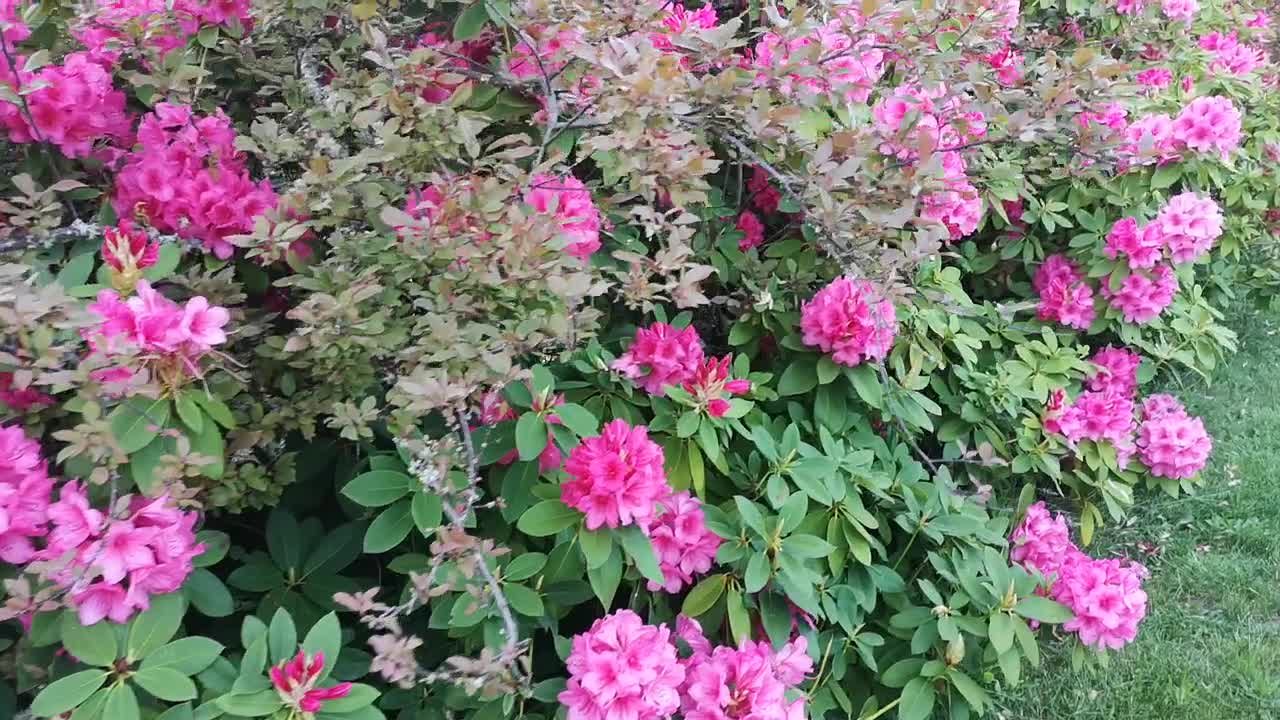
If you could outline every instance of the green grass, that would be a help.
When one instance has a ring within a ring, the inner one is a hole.
[[[1002,701],[1001,720],[1105,719],[1110,720],[1280,720],[1280,326],[1255,317],[1236,324],[1241,333],[1241,350],[1208,388],[1191,382],[1184,390],[1173,384],[1167,389],[1182,398],[1191,413],[1202,415],[1215,443],[1205,483],[1196,496],[1173,499],[1145,491],[1124,526],[1108,525],[1089,550],[1094,555],[1123,555],[1143,561],[1153,572],[1145,587],[1149,596],[1148,614],[1134,643],[1110,658],[1109,667],[1074,670],[1060,652]]]

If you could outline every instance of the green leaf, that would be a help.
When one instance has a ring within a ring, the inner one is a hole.
[[[819,384],[824,385],[831,383],[840,374],[841,366],[837,365],[830,356],[824,355],[819,358],[816,367],[816,372]]]
[[[195,699],[198,693],[195,684],[186,676],[170,668],[152,668],[137,671],[131,679],[149,693],[159,699],[172,702],[179,702]]]
[[[156,720],[196,720],[190,703],[183,703],[172,707],[157,717]]]
[[[219,35],[219,31],[218,27],[214,25],[203,27],[197,35],[197,40],[198,44],[207,49],[212,49],[216,47]]]
[[[807,558],[821,558],[826,557],[835,551],[835,547],[824,540],[813,535],[797,534],[785,538],[782,543],[782,549],[784,553],[798,557]]]
[[[364,537],[363,549],[365,553],[380,553],[389,550],[402,542],[413,528],[413,519],[411,509],[411,503],[407,501],[401,501],[383,511],[379,515],[368,528]]]
[[[69,260],[57,274],[57,282],[65,288],[70,288],[86,284],[89,279],[96,261],[96,252],[90,251],[76,256]]]
[[[741,592],[736,588],[728,588],[726,604],[733,644],[740,645],[743,640],[750,637],[750,617],[745,607]]]
[[[62,642],[68,652],[86,664],[95,666],[110,667],[120,655],[115,628],[111,623],[100,621],[90,626],[84,626],[80,624],[77,614],[73,612],[67,612],[62,615],[61,626]]]
[[[216,480],[221,478],[225,470],[226,451],[225,440],[219,427],[214,422],[206,422],[200,431],[188,435],[191,441],[193,451],[212,458],[210,462],[200,467],[201,473],[205,476]]]
[[[166,425],[169,419],[171,407],[168,399],[152,399],[139,396],[134,396],[116,408],[109,416],[110,425],[113,435],[123,451],[131,454],[147,446]]]
[[[183,244],[178,242],[161,244],[155,264],[144,270],[143,277],[152,282],[168,278],[178,267],[183,253]]]
[[[613,536],[606,530],[589,531],[583,526],[579,531],[579,542],[589,569],[598,568],[608,560],[613,548]]]
[[[990,702],[990,698],[986,692],[981,686],[966,674],[958,670],[953,670],[948,676],[952,684],[977,712],[981,712],[986,704]]]
[[[411,479],[404,473],[388,470],[374,470],[357,476],[344,486],[341,493],[356,503],[365,507],[381,507],[392,503],[409,493],[411,489]]]
[[[533,412],[527,412],[520,416],[516,423],[515,434],[516,446],[521,460],[529,461],[538,457],[549,441],[546,423],[543,418]]]
[[[227,713],[242,717],[260,717],[270,715],[282,707],[282,702],[277,692],[273,689],[249,693],[235,693],[221,696],[216,701],[217,706]]]
[[[709,611],[723,594],[727,586],[727,577],[723,574],[717,574],[706,577],[702,580],[686,595],[681,610],[683,614],[692,617],[698,617]]]
[[[328,533],[308,556],[303,567],[303,578],[315,574],[332,575],[342,571],[358,558],[362,550],[362,540],[365,528],[362,523],[354,522],[345,524]]]
[[[931,680],[921,677],[916,677],[906,684],[902,692],[898,712],[900,720],[925,720],[931,716],[936,699],[936,695]]]
[[[339,622],[335,613],[331,612],[319,619],[306,636],[301,647],[310,655],[320,652],[324,654],[325,662],[324,668],[316,680],[318,682],[326,678],[332,670],[341,649],[341,634]]]
[[[537,592],[523,585],[517,584],[505,584],[503,588],[512,609],[524,616],[536,618],[541,618],[545,612],[544,606],[541,598]]]
[[[1157,168],[1153,174],[1149,186],[1152,189],[1161,189],[1169,187],[1175,184],[1180,180],[1182,173],[1182,169],[1180,165],[1176,163],[1171,163]]]
[[[852,368],[847,368],[845,372],[858,395],[868,406],[875,408],[881,408],[883,400],[883,387],[876,371],[873,366],[865,363]]]
[[[203,430],[205,416],[193,396],[193,391],[189,390],[180,393],[175,397],[174,407],[180,419],[188,429],[197,434]]]
[[[1010,649],[1014,642],[1015,631],[1014,627],[1016,622],[1008,613],[998,611],[990,617],[988,636],[998,653],[1003,653]]]
[[[149,609],[134,618],[130,624],[127,646],[127,657],[131,660],[141,659],[170,641],[177,632],[186,609],[186,604],[181,592],[151,597]]]
[[[280,507],[275,507],[269,515],[266,526],[266,539],[269,553],[278,568],[287,573],[299,570],[303,561],[304,545],[297,520],[290,512]]]
[[[173,641],[159,648],[146,657],[141,664],[141,668],[167,668],[189,676],[201,672],[218,658],[224,648],[221,644],[209,638],[197,636],[190,636]]]
[[[225,584],[214,574],[204,568],[197,568],[188,577],[184,583],[181,592],[198,612],[208,617],[228,617],[234,610],[234,601]]]
[[[296,654],[298,642],[296,626],[290,614],[283,608],[278,608],[275,612],[269,625],[268,636],[269,662],[275,664],[291,658]]]
[[[1042,622],[1056,624],[1071,620],[1075,616],[1070,609],[1061,604],[1044,597],[1036,596],[1028,596],[1019,600],[1012,610],[1023,617]]]
[[[749,560],[743,580],[744,590],[748,593],[755,593],[764,588],[772,574],[772,570],[767,555],[763,552],[753,553]]]
[[[460,12],[455,21],[453,28],[453,38],[459,41],[469,40],[479,35],[490,19],[485,7],[485,2],[477,1],[470,5]]]
[[[637,568],[645,578],[659,584],[663,584],[665,580],[656,555],[648,537],[637,526],[628,526],[616,531],[622,547],[635,564]]]
[[[414,523],[422,534],[428,537],[441,525],[443,514],[441,497],[425,491],[415,493],[412,500],[411,511]]]
[[[535,575],[545,567],[547,562],[547,556],[541,553],[524,553],[510,562],[503,573],[504,578],[511,581],[518,581],[527,579]]]
[[[112,720],[140,720],[140,710],[136,695],[131,687],[126,684],[120,684],[111,689],[103,709],[103,717]]]
[[[93,693],[87,700],[79,705],[71,715],[70,720],[98,720],[101,716],[102,710],[110,693],[110,688],[102,688]],[[3,713],[7,709],[0,709]]]
[[[321,717],[346,714],[367,707],[380,697],[378,689],[366,684],[356,683],[351,685],[347,694],[343,697],[325,701],[323,707],[323,713]]]
[[[582,406],[571,403],[566,403],[553,408],[554,415],[567,427],[580,437],[588,437],[597,435],[599,431],[599,421],[592,413]]]
[[[811,391],[818,385],[817,364],[817,357],[805,355],[798,358],[787,367],[784,371],[778,385],[778,393],[783,396],[802,394]]]
[[[517,529],[523,533],[537,537],[543,537],[553,535],[564,529],[569,527],[578,522],[582,517],[581,513],[565,505],[559,500],[544,500],[531,507],[523,513],[517,522]]]
[[[206,547],[203,552],[193,560],[193,565],[198,568],[208,567],[217,564],[226,556],[230,546],[230,538],[227,533],[215,530],[201,530],[196,535],[197,544],[202,544]]]
[[[611,546],[609,555],[606,561],[598,568],[588,568],[587,573],[588,580],[594,594],[600,601],[606,611],[610,609],[617,589],[620,583],[623,571],[621,552],[616,546]]]
[[[216,423],[227,429],[234,429],[236,425],[233,414],[222,400],[205,392],[195,390],[191,392],[193,398]]]
[[[105,670],[93,669],[75,673],[50,684],[36,696],[30,708],[33,715],[40,717],[51,717],[70,711],[85,701],[106,682],[108,675]]]

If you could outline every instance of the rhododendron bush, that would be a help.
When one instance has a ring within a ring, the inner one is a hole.
[[[1090,554],[1094,535],[1154,493],[1195,493],[1213,452],[1213,429],[1153,383],[1160,376],[1209,377],[1235,341],[1221,320],[1230,304],[1276,305],[1280,286],[1280,85],[1270,16],[1247,2],[896,0],[770,2],[489,0],[426,3],[104,0],[74,4],[0,0],[0,652],[0,710],[76,720],[495,718],[598,720],[978,717],[994,710],[993,693],[1023,681],[1049,642],[1088,662],[1142,640],[1147,570],[1126,558]]]

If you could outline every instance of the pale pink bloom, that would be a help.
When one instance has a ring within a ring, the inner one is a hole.
[[[925,195],[921,198],[922,208],[919,215],[924,219],[936,221],[946,226],[951,239],[958,240],[974,232],[981,221],[983,204],[981,198],[976,189],[968,181],[948,181],[946,189]]]
[[[1113,390],[1087,391],[1080,394],[1071,405],[1064,409],[1058,423],[1061,433],[1072,447],[1082,440],[1111,443],[1116,450],[1120,467],[1124,468],[1133,451],[1133,437],[1136,427],[1134,416],[1134,399]]]
[[[1137,371],[1141,363],[1141,356],[1126,349],[1109,346],[1096,352],[1089,360],[1100,369],[1087,378],[1087,386],[1089,390],[1097,392],[1113,391],[1119,395],[1133,397],[1137,389]]]
[[[113,584],[119,584],[130,571],[155,565],[155,556],[150,546],[155,538],[154,530],[135,528],[132,523],[125,521],[116,521],[109,524],[102,540],[89,546],[85,552],[102,575],[104,581]]]
[[[841,277],[834,280],[815,294],[813,298],[801,306],[801,326],[804,344],[817,347],[825,353],[833,353],[832,358],[836,363],[848,366],[855,366],[867,360],[880,361],[887,356],[893,344],[897,330],[896,313],[892,302],[881,297],[878,290],[870,282]]]
[[[1136,79],[1139,83],[1145,86],[1157,89],[1163,89],[1168,87],[1172,84],[1173,76],[1172,72],[1166,68],[1151,68],[1137,74]]]
[[[1177,143],[1175,139],[1173,119],[1164,114],[1153,114],[1141,118],[1124,128],[1123,135],[1124,142],[1116,149],[1123,161],[1144,163],[1153,161],[1162,165],[1177,159],[1178,155]]]
[[[1238,42],[1238,34],[1234,31],[1228,34],[1213,32],[1199,39],[1199,46],[1209,52],[1214,57],[1209,69],[1213,72],[1239,76],[1247,75],[1266,63],[1266,54],[1263,49]]]
[[[48,511],[54,481],[47,476],[47,465],[36,442],[27,437],[20,426],[1,426],[0,431],[0,561],[13,564],[27,563],[35,556],[36,550],[33,540],[47,535]]]
[[[647,586],[650,591],[662,590],[669,593],[679,592],[683,587],[693,584],[695,576],[705,573],[712,567],[721,539],[707,528],[700,502],[686,491],[675,494],[661,501],[662,510],[647,532],[659,561],[665,582],[661,584],[649,580]]]
[[[194,346],[198,352],[204,352],[216,345],[226,343],[227,336],[223,328],[231,319],[227,309],[217,306],[211,306],[206,298],[198,296],[188,300],[184,309],[179,328],[186,342]]]
[[[707,358],[684,385],[684,389],[698,402],[699,407],[704,409],[711,417],[723,417],[732,406],[725,397],[750,392],[751,382],[744,379],[730,379],[731,369],[731,355],[726,355],[718,360],[713,357]]]
[[[1217,239],[1222,235],[1224,219],[1220,208],[1212,198],[1201,196],[1193,192],[1184,192],[1171,198],[1160,211],[1155,221],[1175,263],[1194,261],[1209,251]]]
[[[1046,258],[1037,271],[1033,279],[1033,286],[1039,295],[1038,316],[1041,321],[1052,320],[1084,331],[1092,324],[1095,314],[1093,292],[1083,276],[1072,262],[1062,255],[1053,255]]]
[[[1075,616],[1061,626],[1065,631],[1077,633],[1082,643],[1097,649],[1119,649],[1136,638],[1138,625],[1145,616],[1147,597],[1141,587],[1146,571],[1141,566],[1116,559],[1093,559],[1077,551],[1071,554],[1063,565],[1051,592],[1054,599],[1070,608]]]
[[[1150,420],[1162,418],[1169,415],[1186,415],[1185,407],[1177,398],[1168,394],[1152,394],[1143,399],[1142,408],[1144,420]]]
[[[1062,434],[1062,420],[1071,404],[1064,389],[1059,388],[1050,392],[1046,405],[1041,417],[1043,427],[1046,432]]]
[[[1159,265],[1150,271],[1134,271],[1124,278],[1117,290],[1113,290],[1110,276],[1100,284],[1101,294],[1113,306],[1120,310],[1126,322],[1143,324],[1159,316],[1162,311],[1171,304],[1178,289],[1178,281],[1171,268],[1166,265]]]
[[[524,201],[541,214],[553,214],[560,223],[561,233],[567,241],[566,252],[585,261],[601,247],[599,233],[601,226],[600,214],[592,199],[591,193],[581,181],[572,176],[558,176],[540,174],[533,177],[524,195]]]
[[[1241,115],[1230,99],[1223,97],[1202,97],[1192,100],[1179,114],[1173,124],[1174,139],[1179,145],[1194,151],[1204,153],[1215,152],[1225,160],[1231,151],[1239,147],[1242,139],[1241,126]]]
[[[1212,450],[1212,442],[1200,418],[1187,415],[1180,405],[1175,409],[1166,402],[1152,402],[1152,409],[1148,411],[1144,402],[1145,418],[1139,430],[1137,445],[1140,457],[1153,476],[1181,480],[1195,477],[1204,467]]]
[[[132,615],[135,609],[128,601],[126,589],[121,585],[105,582],[96,582],[71,595],[72,604],[76,609],[81,626],[90,626],[106,618],[117,624],[127,622]]]
[[[1133,269],[1153,267],[1162,257],[1165,244],[1161,226],[1156,223],[1143,227],[1139,226],[1136,219],[1132,217],[1126,217],[1115,223],[1107,234],[1104,252],[1107,257],[1116,259],[1123,255],[1127,258],[1128,266]]]
[[[832,20],[809,35],[787,40],[773,33],[765,33],[752,51],[750,66],[758,71],[757,79],[762,82],[776,81],[783,95],[806,98],[834,94],[848,102],[865,103],[885,69],[885,56],[882,50],[874,47],[876,41],[872,35],[851,36],[840,20]],[[779,69],[785,71],[779,78]]]
[[[646,625],[632,610],[622,610],[597,620],[587,632],[574,636],[572,648],[566,663],[569,675],[565,690],[557,698],[567,709],[568,720],[658,720],[669,717],[680,708],[680,686],[685,677],[685,667],[680,663],[668,627]]]
[[[1010,558],[1021,565],[1047,576],[1056,574],[1074,546],[1070,539],[1070,533],[1065,518],[1060,515],[1052,516],[1042,501],[1029,506],[1022,522],[1010,536]]]
[[[565,466],[569,480],[561,484],[561,499],[567,505],[585,513],[587,530],[595,530],[603,526],[614,528],[636,524],[645,530],[650,525],[657,510],[657,503],[670,495],[671,490],[665,475],[663,450],[649,439],[646,426],[633,427],[619,419],[606,424],[599,436],[586,438],[572,450]]]
[[[736,223],[736,229],[744,233],[744,237],[739,240],[739,248],[743,251],[762,245],[765,239],[764,235],[765,229],[764,225],[756,215],[748,210],[744,210],[739,216]]]
[[[1115,8],[1118,13],[1124,15],[1137,15],[1142,13],[1146,6],[1147,0],[1115,0]]]
[[[1161,7],[1164,14],[1169,20],[1179,20],[1189,24],[1199,11],[1199,3],[1195,0],[1162,0]]]
[[[53,527],[49,537],[47,553],[52,557],[56,557],[69,550],[83,544],[92,536],[100,532],[105,515],[91,506],[85,488],[77,481],[71,481],[62,485],[59,490],[59,499],[49,506],[48,515]]]
[[[612,363],[612,369],[633,380],[650,395],[663,396],[667,385],[679,386],[692,378],[702,364],[704,353],[701,340],[692,325],[679,330],[668,324],[659,322],[637,330],[635,340],[625,353]]]
[[[324,703],[348,696],[353,683],[345,682],[325,688],[316,687],[325,663],[323,652],[309,656],[301,649],[293,659],[272,667],[269,672],[272,683],[282,701],[289,707],[304,714],[308,717],[323,710]]]

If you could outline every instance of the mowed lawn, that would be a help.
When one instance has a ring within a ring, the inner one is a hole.
[[[1125,526],[1108,525],[1089,550],[1093,554],[1115,554],[1141,559],[1153,572],[1146,584],[1150,606],[1137,640],[1118,654],[1112,653],[1108,667],[1072,671],[1067,654],[1053,651],[1041,671],[1031,674],[1002,700],[1001,720],[1060,720],[1086,718],[1117,720],[1280,720],[1280,322],[1254,315],[1235,323],[1241,339],[1241,350],[1216,374],[1213,384],[1166,382],[1168,390],[1182,398],[1191,413],[1202,416],[1214,440],[1214,452],[1198,495],[1177,499],[1144,491]]]

